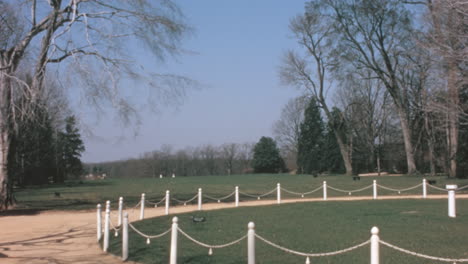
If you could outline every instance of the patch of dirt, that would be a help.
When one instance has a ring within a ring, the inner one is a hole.
[[[65,264],[81,263],[86,264],[108,264],[121,263],[120,258],[103,252],[97,243],[96,232],[96,213],[93,209],[85,211],[51,211],[35,212],[31,214],[7,214],[0,217],[0,256],[2,264],[21,264],[25,263],[36,264],[48,264],[52,263]],[[234,208],[234,203],[212,203],[203,205],[203,210],[213,210],[225,208]],[[254,200],[240,203],[240,206],[255,206],[276,204],[276,200]],[[174,207],[170,209],[170,214],[177,214],[198,210],[196,205]],[[164,208],[163,207],[145,209],[145,218],[157,217],[164,214]],[[331,197],[327,200],[336,201],[369,200],[371,196],[361,197],[351,197]],[[396,199],[420,199],[421,195],[411,196],[383,196],[378,198],[379,200]],[[304,198],[300,199],[283,200],[282,203],[310,202],[322,201],[321,198]],[[139,211],[129,211],[130,221],[136,221]],[[447,195],[430,195],[427,199],[446,199]],[[467,199],[468,193],[456,197]],[[116,216],[112,216],[112,222],[117,222]]]

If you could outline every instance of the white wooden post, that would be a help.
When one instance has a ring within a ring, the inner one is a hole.
[[[202,210],[202,190],[200,187],[198,190],[198,209],[199,211]]]
[[[123,209],[123,197],[121,197],[119,198],[118,213],[118,226],[121,226],[122,225]]]
[[[175,174],[173,172],[172,177],[173,178],[175,178]]]
[[[255,226],[254,222],[249,222],[248,227],[248,232],[247,236],[248,242],[248,264],[255,264]]]
[[[423,198],[426,198],[427,196],[427,180],[425,179],[423,179],[422,188],[423,186]]]
[[[165,215],[168,215],[169,213],[170,196],[170,191],[168,190],[166,191],[165,206]]]
[[[122,232],[122,260],[125,261],[128,259],[128,215],[127,211],[124,215],[123,219]]]
[[[104,232],[103,251],[106,252],[107,252],[109,245],[109,236],[110,218],[110,201],[106,201],[105,221],[104,228]]]
[[[323,200],[327,200],[327,182],[325,181],[323,181]]]
[[[176,264],[177,262],[177,244],[178,226],[178,218],[176,217],[175,216],[172,220],[173,224],[172,225],[171,236],[170,255],[170,260],[169,264]]]
[[[237,185],[235,188],[235,207],[238,207],[239,205],[239,188]]]
[[[97,207],[97,241],[99,242],[101,240],[102,236],[102,223],[101,204],[98,204]]]
[[[374,200],[377,199],[377,181],[375,180],[373,180],[373,198]]]
[[[163,178],[163,175],[161,174],[160,173],[159,178]]]
[[[459,187],[456,185],[446,185],[446,189],[448,190],[448,216],[454,218],[456,217],[456,205],[455,190]]]
[[[144,219],[144,215],[145,203],[145,193],[142,193],[141,195],[140,210],[140,218],[139,218],[140,220]]]
[[[277,204],[280,204],[281,202],[281,188],[280,183],[277,183]]]
[[[379,230],[377,227],[373,227],[371,230],[371,237],[370,242],[371,240],[370,251],[371,251],[370,258],[370,264],[379,264],[379,239],[380,241],[378,234],[379,236]]]

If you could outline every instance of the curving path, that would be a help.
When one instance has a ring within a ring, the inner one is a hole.
[[[74,263],[95,264],[108,264],[121,263],[120,258],[109,254],[103,253],[96,241],[96,213],[94,209],[85,211],[49,211],[31,215],[5,216],[0,216],[0,263],[5,264],[21,263],[42,264],[70,264]],[[208,203],[203,205],[203,210],[213,210],[225,208],[234,208],[234,203]],[[327,201],[343,201],[372,200],[372,196],[362,196],[358,197],[329,197]],[[276,200],[257,200],[253,201],[240,202],[240,206],[255,206],[276,204]],[[176,214],[198,210],[196,205],[172,207],[169,213]],[[149,218],[164,215],[164,208],[163,207],[145,209],[145,217]],[[421,199],[421,195],[401,195],[397,196],[381,196],[377,200],[404,199]],[[283,200],[282,203],[311,202],[323,201],[321,198],[303,198]],[[447,199],[447,194],[443,195],[428,195],[427,199]],[[457,199],[468,199],[468,194],[457,194]],[[138,209],[130,215],[133,221],[138,215]],[[133,263],[128,261],[124,263]]]

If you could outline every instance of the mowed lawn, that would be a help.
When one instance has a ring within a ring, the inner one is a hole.
[[[213,211],[179,214],[179,227],[191,236],[207,244],[224,244],[246,235],[248,221],[255,221],[257,234],[271,241],[288,248],[304,252],[316,253],[333,251],[349,247],[370,239],[370,229],[374,226],[380,227],[380,239],[408,250],[435,256],[453,258],[468,258],[468,200],[457,200],[458,217],[454,219],[447,216],[447,200],[441,200],[371,200],[369,201],[326,201],[254,207],[243,207]],[[225,249],[214,249],[212,257],[208,255],[208,249],[195,244],[179,234],[178,263],[247,263],[247,240]],[[130,260],[146,263],[167,263],[169,255],[170,234],[158,239],[153,239],[148,246],[144,238],[130,230],[129,252]],[[305,258],[292,255],[271,247],[256,239],[256,255],[257,263],[305,263]],[[369,244],[359,249],[337,256],[312,258],[310,263],[340,263],[344,264],[369,263]],[[400,253],[392,249],[381,246],[381,262],[390,264],[399,263],[444,263],[424,259]],[[137,228],[148,235],[154,235],[164,232],[170,227],[172,216],[165,216],[133,223]],[[110,253],[121,255],[121,236],[115,238],[112,232]],[[203,216],[207,220],[202,223],[193,223],[190,216]]]
[[[165,178],[117,179],[111,179],[91,181],[78,181],[65,184],[40,187],[21,188],[15,190],[18,208],[71,210],[95,208],[97,203],[103,203],[107,200],[111,200],[114,207],[120,196],[124,197],[126,204],[130,207],[139,201],[141,193],[145,193],[148,201],[158,201],[164,197],[166,190],[170,190],[172,199],[187,200],[196,195],[198,188],[202,188],[204,194],[213,197],[222,197],[234,192],[235,186],[239,186],[240,191],[254,196],[265,193],[274,189],[279,182],[283,188],[291,191],[301,193],[310,191],[321,186],[323,181],[327,181],[328,186],[346,190],[355,190],[371,185],[375,178],[379,184],[395,189],[403,189],[422,183],[422,177],[411,176],[395,177],[361,177],[361,181],[353,181],[351,177],[342,175],[319,176],[315,178],[310,175],[266,174],[253,174],[249,175],[211,176]],[[468,179],[448,179],[444,177],[433,177],[428,179],[435,180],[438,187],[445,188],[445,184],[457,184],[461,186],[468,185]],[[348,196],[349,194],[328,189],[328,197],[343,196]],[[352,193],[353,196],[372,195],[372,187],[362,192]],[[411,190],[400,194],[422,194],[422,187]],[[386,195],[397,194],[396,192],[379,189],[379,195]],[[322,191],[320,190],[304,197],[322,197]],[[301,197],[283,192],[281,196],[285,199]],[[440,194],[444,192],[428,188],[428,194]],[[240,200],[251,200],[257,198],[241,195]],[[272,194],[261,199],[275,199],[276,192]],[[226,202],[232,202],[234,197],[230,197]],[[210,202],[208,198],[204,198],[204,202]],[[173,201],[174,205],[178,204]]]

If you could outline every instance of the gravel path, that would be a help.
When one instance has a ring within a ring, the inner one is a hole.
[[[0,217],[0,263],[4,264],[23,263],[41,264],[45,263],[49,264],[54,263],[64,264],[79,263],[89,264],[93,263],[102,264],[121,263],[120,258],[112,255],[103,253],[96,241],[96,210],[86,211],[48,211],[30,215],[4,216]],[[224,208],[234,208],[234,203],[212,203],[203,205],[203,210],[214,210]],[[171,215],[198,210],[196,205],[171,207]],[[276,204],[276,200],[256,200],[256,201],[241,202],[240,206],[255,206]],[[330,197],[328,201],[344,201],[371,200],[372,196],[363,196],[359,197]],[[145,218],[156,217],[164,214],[164,207],[145,209]],[[421,199],[421,195],[412,195],[406,196],[401,195],[397,196],[380,196],[378,200],[399,199]],[[323,201],[319,198],[303,198],[285,200],[281,203],[310,202]],[[447,199],[447,195],[430,195],[427,199]],[[468,199],[468,194],[457,194],[457,199]],[[130,216],[137,217],[138,209]]]

